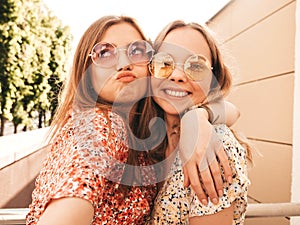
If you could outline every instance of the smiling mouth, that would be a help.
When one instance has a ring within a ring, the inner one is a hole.
[[[188,92],[184,91],[178,91],[166,89],[163,91],[168,95],[174,97],[179,97],[179,98],[188,96],[189,94]]]

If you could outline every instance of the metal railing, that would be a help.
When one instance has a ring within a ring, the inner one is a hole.
[[[300,216],[300,203],[260,203],[258,204],[249,204],[247,210],[246,214],[246,218],[269,217],[291,217]],[[0,209],[0,224],[10,225],[14,224],[15,225],[21,224],[24,225],[25,223],[25,217],[28,212],[28,208],[16,208],[12,209]]]
[[[247,208],[246,216],[247,218],[260,217],[289,217],[300,216],[300,203],[294,203],[288,202],[290,203],[267,203],[249,204]]]
[[[7,225],[12,224],[16,225],[19,224],[25,224],[25,219],[27,212],[28,214],[29,209],[27,208],[12,208],[10,209],[0,209],[0,223],[1,225],[3,224]]]

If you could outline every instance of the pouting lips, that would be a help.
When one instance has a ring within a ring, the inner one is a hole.
[[[130,82],[136,79],[136,77],[133,73],[129,72],[121,72],[119,75],[118,73],[117,80],[119,80],[123,82]]]

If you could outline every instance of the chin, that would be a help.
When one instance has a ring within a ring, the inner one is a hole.
[[[164,106],[162,107],[161,107],[166,114],[171,115],[178,116],[182,111],[183,113],[184,109],[178,108],[176,108],[172,106]]]

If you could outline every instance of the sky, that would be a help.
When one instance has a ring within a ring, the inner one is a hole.
[[[105,15],[125,15],[134,17],[142,28],[146,36],[154,40],[159,31],[170,22],[177,19],[181,19],[187,22],[197,22],[202,24],[209,20],[213,16],[224,6],[230,1],[228,0],[147,0],[149,1],[141,0],[85,0],[81,1],[67,0],[42,0],[54,14],[61,20],[64,25],[69,25],[74,38],[72,48],[76,47],[78,42],[82,35],[89,25],[99,18]]]

